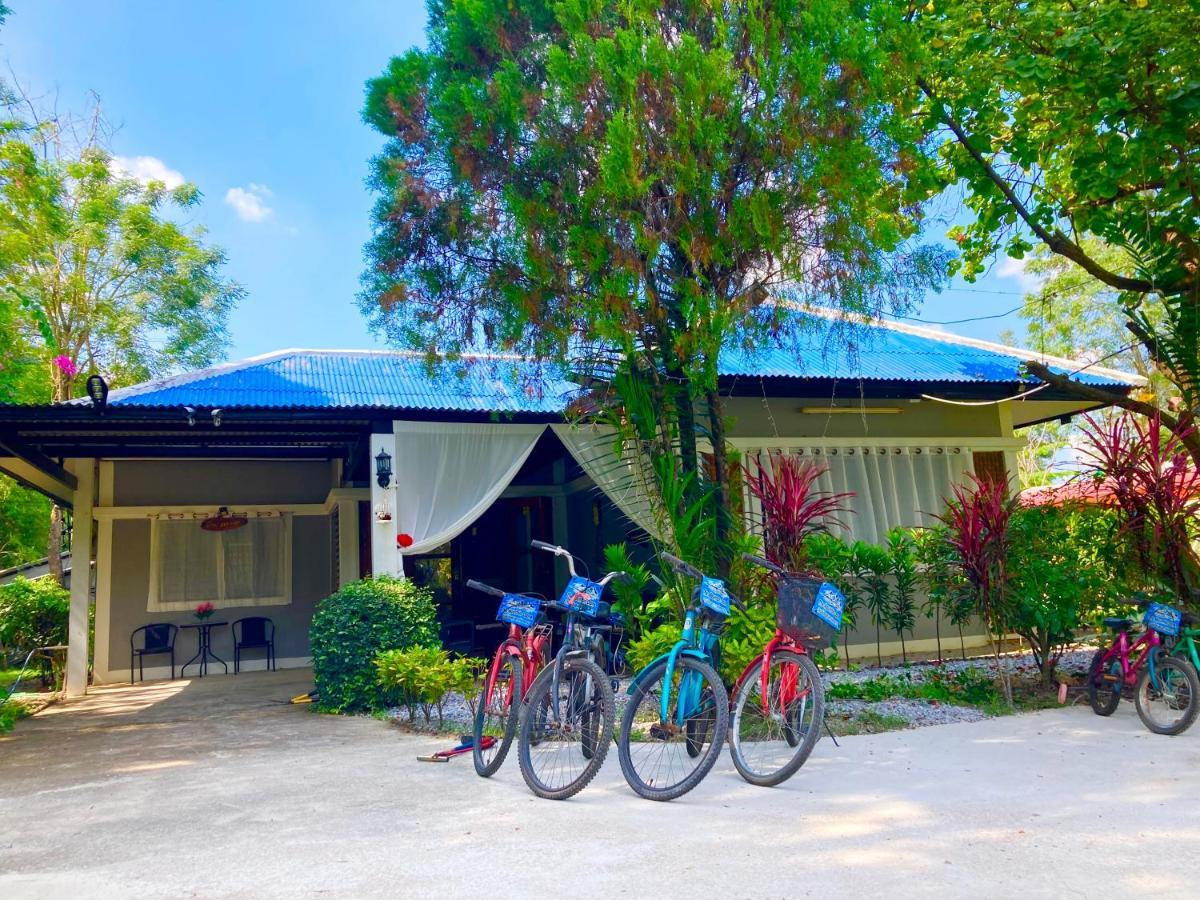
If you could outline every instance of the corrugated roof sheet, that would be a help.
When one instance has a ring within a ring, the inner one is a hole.
[[[408,353],[345,351],[290,350],[115,390],[109,396],[111,407],[179,406],[286,408],[375,408],[444,411],[554,414],[562,411],[570,394],[579,387],[552,374],[539,386],[537,368],[527,361],[503,357],[477,357],[464,364],[446,364],[431,374],[421,356]]]
[[[578,387],[556,372],[515,357],[473,357],[462,364],[448,364],[431,373],[421,355],[402,352],[287,350],[112,391],[108,403],[118,407],[376,408],[439,411],[551,414],[561,413]],[[952,383],[1020,383],[1022,361],[1037,354],[893,323],[850,324],[824,316],[805,316],[808,325],[781,347],[754,350],[731,348],[722,353],[718,371],[724,376]],[[1102,369],[1100,374],[1082,373],[1074,377],[1098,385],[1127,387],[1138,379]],[[1074,374],[1079,367],[1063,360],[1049,360],[1055,370]]]
[[[827,316],[797,314],[798,327],[782,342],[787,348],[744,349],[730,348],[722,353],[719,368],[722,375],[886,381],[970,383],[1016,383],[1033,378],[1022,379],[1022,362],[1039,357],[1038,353],[892,322],[849,322]],[[1056,358],[1045,358],[1052,370],[1091,384],[1126,387],[1139,380],[1133,376],[1121,377],[1106,368],[1095,374],[1077,371],[1085,366]]]

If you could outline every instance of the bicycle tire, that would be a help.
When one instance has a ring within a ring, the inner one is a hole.
[[[1187,705],[1182,715],[1167,724],[1161,724],[1151,715],[1149,702],[1151,691],[1162,691],[1161,687],[1151,685],[1151,665],[1144,667],[1138,679],[1134,697],[1136,710],[1144,725],[1153,733],[1172,736],[1182,734],[1194,723],[1200,710],[1200,680],[1191,664],[1162,652],[1153,663],[1157,682],[1161,685],[1167,682],[1174,682],[1175,697],[1186,696]],[[1182,683],[1175,683],[1176,676],[1183,679]]]
[[[484,697],[487,687],[486,683],[477,703],[472,736],[473,743],[472,756],[476,773],[481,777],[490,777],[498,771],[507,756],[517,729],[521,704],[523,681],[523,659],[514,655],[507,655],[500,671],[507,665],[512,670],[508,709],[499,738],[499,745],[489,757],[485,756],[486,751],[482,748],[489,698]],[[503,683],[498,679],[492,685],[494,691]]]
[[[761,689],[761,675],[766,659],[762,656],[739,686],[732,703],[732,714],[730,726],[730,749],[735,768],[746,781],[757,786],[770,787],[779,785],[794,775],[809,757],[819,738],[824,712],[824,685],[817,667],[807,655],[781,649],[771,655],[772,673],[768,673],[768,697],[773,683],[775,663],[779,663],[781,676],[785,665],[796,665],[811,688],[809,695],[811,699],[812,717],[806,729],[798,716],[802,716],[793,703],[779,713],[781,722],[779,740],[790,752],[786,760],[776,767],[765,771],[750,761],[741,732],[747,706]]]
[[[706,777],[719,756],[727,735],[729,711],[728,694],[715,670],[704,661],[681,655],[676,661],[675,671],[681,675],[689,671],[696,673],[706,681],[705,689],[711,690],[715,714],[708,747],[698,759],[695,768],[677,781],[662,785],[651,784],[639,773],[633,758],[632,743],[665,746],[666,740],[634,741],[634,726],[642,701],[663,681],[667,663],[664,659],[643,672],[625,708],[618,743],[618,752],[622,771],[628,784],[642,798],[658,801],[669,801],[684,795],[693,789]],[[684,743],[696,740],[696,732],[689,736],[686,723],[679,736]],[[700,715],[707,716],[708,708]],[[651,698],[654,703],[658,703],[657,698]]]
[[[1102,679],[1102,667],[1105,648],[1096,651],[1089,666],[1088,675],[1088,698],[1093,712],[1097,715],[1106,717],[1111,716],[1119,704],[1121,697],[1122,681],[1110,682]]]
[[[615,699],[607,676],[590,658],[576,658],[563,661],[558,683],[567,689],[566,703],[559,707],[565,717],[578,718],[578,729],[573,721],[559,726],[560,731],[535,734],[535,729],[549,729],[547,722],[550,716],[537,714],[542,708],[551,709],[554,665],[546,666],[532,684],[526,698],[526,710],[521,720],[518,742],[518,757],[522,775],[527,785],[534,794],[545,799],[564,800],[574,796],[592,781],[606,759],[615,723]],[[568,757],[573,751],[564,745],[576,743],[571,735],[577,734],[583,767],[564,784],[551,784],[546,781],[544,766],[540,771],[531,752],[535,747],[540,753],[549,747],[560,757]],[[576,709],[571,700],[577,678],[591,678],[592,690],[584,705]],[[582,745],[587,740],[590,753],[584,754]],[[565,740],[553,741],[554,735],[567,736]]]

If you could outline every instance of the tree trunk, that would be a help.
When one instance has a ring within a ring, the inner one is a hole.
[[[965,640],[962,629],[961,623],[957,625],[960,638],[960,647],[961,655],[963,662],[967,659],[965,651]]]
[[[940,640],[940,609],[935,609],[934,619],[935,621],[935,634],[937,650],[937,658],[939,663],[943,660],[942,646]]]
[[[728,578],[731,562],[728,556],[729,542],[734,530],[733,512],[730,508],[730,477],[725,435],[722,398],[717,390],[707,390],[705,394],[713,456],[715,517],[719,573],[722,578]]]
[[[62,554],[63,532],[63,515],[62,510],[57,504],[53,504],[50,510],[47,551],[49,575],[60,585],[64,585],[64,576]]]

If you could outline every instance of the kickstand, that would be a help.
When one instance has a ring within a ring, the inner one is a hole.
[[[840,748],[840,744],[838,742],[836,737],[828,724],[827,718],[823,713],[823,724],[830,738],[832,739],[835,746]]]

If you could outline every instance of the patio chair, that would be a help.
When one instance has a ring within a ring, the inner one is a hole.
[[[234,642],[234,669],[235,675],[240,673],[240,660],[243,649],[264,649],[266,653],[266,662],[269,670],[276,671],[276,662],[274,636],[275,626],[270,617],[252,616],[235,620],[231,625]]]
[[[130,683],[134,684],[134,661],[137,660],[139,680],[144,680],[144,656],[170,655],[171,679],[175,679],[175,666],[174,647],[178,629],[176,625],[168,623],[152,623],[135,628],[130,637],[131,652],[130,673]],[[138,634],[142,634],[141,647],[137,646]]]

